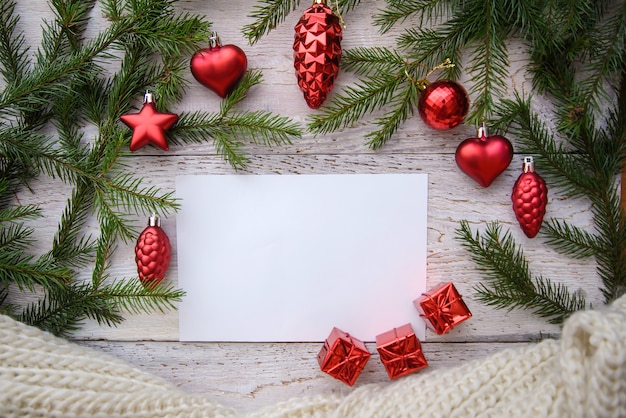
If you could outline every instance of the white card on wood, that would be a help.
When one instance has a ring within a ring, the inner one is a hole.
[[[179,307],[180,341],[247,341],[262,342],[323,341],[335,326],[365,341],[374,341],[375,335],[411,322],[419,339],[424,340],[424,324],[411,302],[426,290],[427,174],[362,174],[328,175],[209,175],[176,177],[176,192],[182,206],[176,218],[177,232],[178,286],[187,292]]]

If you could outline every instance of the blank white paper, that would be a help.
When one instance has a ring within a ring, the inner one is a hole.
[[[356,174],[351,175],[217,175],[181,176],[176,178],[176,192],[182,206],[177,216],[178,284],[186,293],[179,307],[180,341],[314,342],[325,340],[332,328],[337,327],[364,341],[373,341],[378,334],[410,322],[421,341],[425,335],[424,323],[411,302],[426,291],[427,219],[427,174]]]

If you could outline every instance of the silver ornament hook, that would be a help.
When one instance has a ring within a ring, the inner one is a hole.
[[[160,227],[161,224],[160,219],[154,212],[149,218],[148,225],[149,226],[153,226]]]
[[[488,135],[488,130],[486,122],[483,120],[481,125],[478,129],[478,138],[487,137]]]
[[[148,90],[146,90],[144,97],[144,103],[153,103],[154,101],[154,97],[152,93]]]
[[[221,46],[221,42],[217,32],[213,31],[214,32],[211,32],[209,39],[209,47],[212,48],[220,47]]]
[[[523,172],[526,173],[530,172],[534,172],[534,158],[531,156],[526,156],[528,157],[524,157],[523,166]]]

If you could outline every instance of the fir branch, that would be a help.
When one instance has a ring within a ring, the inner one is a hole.
[[[586,258],[595,256],[603,250],[603,246],[598,241],[596,236],[578,227],[571,225],[564,221],[552,218],[545,223],[542,228],[542,234],[547,238],[546,243],[552,246],[559,252],[575,258]]]
[[[374,123],[380,127],[366,135],[367,145],[374,150],[382,147],[398,129],[400,125],[412,115],[419,99],[419,90],[416,83],[411,82],[405,84],[404,91],[400,92],[391,104],[392,111],[388,113],[382,118],[377,119]]]
[[[92,10],[96,0],[88,0],[80,2],[76,1],[56,0],[51,0],[51,6],[55,14],[56,27],[58,27],[70,50],[77,50],[80,46],[83,40],[83,34],[89,20],[89,14]]]
[[[87,283],[72,283],[65,286],[49,289],[44,298],[27,306],[19,316],[18,320],[48,331],[58,336],[67,337],[81,325],[84,320],[88,318],[96,320],[99,324],[116,325],[123,321],[122,312],[137,313],[157,310],[162,312],[166,310],[175,308],[175,302],[179,302],[184,295],[183,291],[174,289],[171,285],[158,285],[146,289],[138,280],[118,281],[98,287],[94,287]]]
[[[100,97],[99,100],[106,98],[107,110],[106,117],[110,120],[118,120],[121,115],[129,111],[132,103],[137,99],[137,92],[143,90],[147,80],[153,80],[157,78],[157,68],[153,65],[150,50],[135,46],[126,49],[124,56],[120,64],[120,69],[114,75],[106,86],[103,92],[104,96]],[[96,147],[96,158],[98,158],[100,153],[100,148]],[[103,136],[103,142],[108,142]]]
[[[189,143],[205,143],[209,138],[213,140],[217,154],[222,156],[226,160],[234,167],[239,168],[245,168],[248,159],[243,152],[243,142],[236,137],[231,136],[228,127],[222,123],[223,119],[219,113],[209,113],[197,111],[193,112],[181,112],[178,122],[170,129],[171,141],[174,144]]]
[[[403,71],[399,74],[391,75],[386,74],[374,75],[360,80],[353,86],[347,86],[343,92],[335,94],[330,100],[330,104],[321,108],[319,112],[311,117],[311,121],[308,126],[312,132],[325,134],[350,125],[363,116],[380,108],[393,100],[395,91],[401,88],[402,83],[409,82]]]
[[[244,26],[242,30],[243,35],[247,38],[250,45],[253,45],[272,30],[283,22],[288,14],[299,6],[300,0],[259,0],[248,17],[255,19],[253,23]]]
[[[80,173],[78,168],[66,163],[63,158],[62,151],[53,148],[48,137],[20,127],[7,127],[0,130],[0,153],[3,157],[36,175],[41,171],[52,177],[59,177],[65,181],[69,181],[77,178],[77,172]]]
[[[262,73],[257,70],[248,70],[244,75],[243,79],[240,81],[233,91],[226,96],[221,102],[220,107],[220,116],[224,117],[233,109],[246,98],[250,88],[261,83],[262,81]]]
[[[229,127],[234,135],[258,144],[262,144],[268,146],[278,146],[292,143],[291,138],[297,137],[301,137],[301,129],[299,125],[288,118],[261,111],[252,111],[248,112],[234,112],[223,118],[223,124]]]
[[[110,256],[114,253],[116,240],[119,234],[122,234],[122,238],[128,240],[130,235],[135,231],[129,231],[126,236],[123,232],[127,224],[123,214],[115,214],[105,213],[106,217],[101,215],[100,223],[100,233],[96,243],[96,255],[92,275],[91,284],[93,288],[97,290],[108,277],[107,272],[110,265]]]
[[[144,24],[131,32],[138,44],[164,57],[187,55],[195,52],[199,44],[206,41],[210,35],[210,28],[211,24],[201,17],[189,14],[175,15],[170,1],[162,3],[167,4],[166,10],[157,13],[153,13],[151,20],[152,24]],[[154,26],[161,28],[158,32],[154,30]]]
[[[123,45],[123,41],[132,35],[143,35],[142,41],[152,48],[172,54],[178,51],[188,51],[195,47],[200,40],[204,40],[206,36],[193,36],[189,32],[184,32],[181,42],[185,41],[184,45],[172,45],[172,39],[167,36],[160,37],[155,34],[155,27],[160,27],[160,19],[169,17],[162,16],[155,12],[163,2],[153,1],[137,3],[138,8],[135,14],[124,15],[92,40],[86,43],[76,52],[54,61],[52,66],[49,61],[40,59],[27,78],[17,85],[9,85],[0,95],[0,116],[3,112],[10,115],[26,106],[26,111],[34,104],[38,106],[45,106],[51,98],[66,91],[67,87],[64,81],[70,75],[78,77],[88,74],[85,70],[93,69],[94,59],[115,58],[107,50],[116,45]],[[189,26],[184,29],[189,30],[194,29]],[[27,107],[24,102],[29,102]],[[190,35],[185,38],[184,34]]]
[[[21,205],[19,206],[11,207],[7,207],[0,209],[0,224],[12,222],[23,222],[29,220],[35,219],[41,216],[41,210],[39,206],[33,205]]]
[[[437,18],[453,12],[461,2],[457,1],[425,0],[387,0],[387,7],[374,16],[374,24],[379,27],[382,34],[386,33],[398,24],[401,24],[413,16],[417,17],[417,25],[421,26],[428,22],[436,22]]]
[[[496,222],[489,223],[483,235],[478,232],[473,233],[468,222],[462,221],[460,227],[457,231],[457,238],[470,253],[472,258],[476,262],[478,269],[486,275],[487,283],[482,283],[476,288],[479,300],[486,304],[500,308],[512,309],[521,307],[530,310],[535,314],[548,319],[551,323],[561,323],[574,312],[585,308],[586,304],[582,295],[571,293],[563,284],[556,284],[542,277],[533,277],[522,250],[514,241],[509,232],[502,234],[500,225]]]
[[[41,261],[35,260],[33,256],[25,256],[23,251],[8,250],[5,248],[0,253],[0,282],[4,285],[14,284],[21,291],[27,290],[33,291],[39,286],[49,289],[62,285],[70,281],[73,275],[72,271],[66,268],[58,267],[44,259]]]
[[[509,66],[508,53],[504,39],[508,24],[506,17],[501,15],[505,12],[498,6],[498,2],[484,2],[488,9],[484,11],[484,22],[477,36],[481,38],[472,52],[471,61],[468,71],[473,74],[472,78],[473,86],[470,90],[470,94],[474,93],[475,98],[472,112],[468,115],[466,123],[478,126],[482,122],[489,119],[494,109],[496,97],[503,97],[506,89],[505,81],[508,76],[507,70]]]
[[[123,321],[123,317],[119,312],[112,310],[106,300],[95,293],[88,283],[71,283],[64,286],[60,286],[48,289],[43,298],[27,306],[17,318],[21,322],[40,328],[62,337],[69,337],[73,331],[77,330],[86,318],[94,319],[100,324],[105,324],[109,326],[116,325]]]
[[[89,185],[82,184],[74,188],[71,198],[68,201],[65,209],[62,214],[53,242],[52,248],[49,254],[50,259],[54,260],[59,265],[74,268],[80,268],[85,265],[91,260],[95,253],[95,244],[91,238],[82,235],[82,231],[85,225],[88,216],[93,206],[93,191]]]
[[[136,230],[131,225],[129,215],[123,212],[120,212],[115,204],[111,204],[107,191],[97,188],[94,191],[94,205],[99,222],[101,234],[111,226],[114,228],[116,236],[128,242],[134,238]]]
[[[28,49],[24,46],[25,42],[24,34],[16,34],[16,28],[20,18],[15,12],[15,2],[10,0],[0,0],[0,73],[6,83],[18,83],[29,65],[29,61],[27,55]]]
[[[157,108],[164,109],[168,108],[171,104],[179,102],[182,98],[188,86],[188,81],[186,77],[189,67],[189,60],[187,56],[168,56],[163,58],[162,65],[155,81],[154,93],[159,99],[157,104]]]
[[[33,229],[24,227],[24,224],[12,223],[8,225],[0,225],[0,251],[7,252],[14,252],[18,253],[23,252],[30,248],[33,242],[32,238]]]
[[[117,309],[131,313],[148,313],[154,311],[164,312],[169,309],[176,309],[175,303],[180,302],[185,293],[183,290],[179,290],[170,284],[159,283],[153,286],[144,286],[139,279],[128,279],[115,281],[100,288],[98,294],[106,298],[108,302],[114,305]]]
[[[104,178],[101,184],[106,188],[102,190],[102,195],[106,200],[110,206],[123,210],[125,212],[134,212],[145,215],[153,213],[169,213],[175,211],[179,206],[173,198],[175,192],[162,193],[158,187],[154,186],[144,186],[144,179],[125,172],[119,172],[112,178]]]
[[[245,167],[249,159],[242,153],[243,139],[256,143],[261,143],[269,146],[276,145],[291,144],[292,138],[301,138],[302,132],[301,126],[288,118],[261,111],[239,111],[237,105],[245,99],[250,88],[262,82],[262,74],[255,70],[249,70],[239,84],[227,97],[222,100],[219,113],[212,114],[200,112],[186,113],[181,114],[177,123],[170,131],[174,143],[185,142],[204,142],[208,139],[212,139],[215,145],[217,153],[225,158],[236,169]]]
[[[595,175],[586,171],[585,157],[565,149],[563,145],[557,145],[554,135],[549,131],[545,123],[531,109],[532,95],[525,98],[516,93],[514,99],[502,99],[496,110],[496,119],[500,121],[495,126],[508,126],[508,131],[518,138],[526,153],[539,155],[542,165],[542,176],[549,178],[551,184],[558,186],[560,192],[570,196],[586,196],[595,192],[598,186]]]
[[[433,68],[448,59],[456,65],[450,66],[443,70],[443,78],[453,79],[458,79],[461,73],[462,66],[460,45],[464,45],[468,42],[468,38],[464,34],[461,24],[457,24],[457,28],[449,24],[437,31],[427,28],[409,28],[402,34],[398,38],[397,42],[399,47],[408,51],[408,55],[410,59],[421,64],[425,68]]]
[[[345,14],[359,6],[362,0],[336,0],[333,5],[332,0],[331,1],[330,6],[336,14],[344,15]]]
[[[395,72],[406,65],[405,59],[398,52],[385,47],[356,47],[345,51],[342,57],[341,65],[343,70],[350,71],[358,75],[367,76],[374,75],[380,73],[388,73]]]
[[[15,317],[18,310],[19,306],[14,304],[8,303],[7,300],[9,293],[8,288],[0,284],[0,315],[6,315],[10,317]]]
[[[617,186],[607,188],[606,184],[593,199],[592,211],[596,228],[601,232],[602,251],[596,254],[597,270],[603,285],[601,289],[607,304],[616,299],[626,292],[626,226],[622,223],[619,190]]]
[[[579,105],[585,109],[589,105],[594,109],[600,109],[602,104],[607,98],[604,82],[614,79],[621,75],[622,68],[626,65],[626,56],[623,52],[626,48],[626,4],[622,3],[607,21],[599,21],[593,31],[591,31],[589,63],[581,71],[590,75],[580,82],[584,100]]]

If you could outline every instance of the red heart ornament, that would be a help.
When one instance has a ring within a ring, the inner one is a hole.
[[[247,68],[247,57],[242,49],[234,45],[227,45],[221,46],[217,35],[210,38],[210,47],[201,49],[192,56],[190,64],[192,74],[197,81],[213,91],[223,98],[232,92],[245,75]]]
[[[508,167],[513,157],[513,146],[505,137],[498,135],[487,135],[487,131],[485,126],[478,129],[478,137],[470,138],[463,141],[457,148],[455,155],[455,159],[458,166],[463,172],[476,181],[483,187],[489,187],[498,175],[499,175]]]

